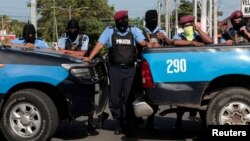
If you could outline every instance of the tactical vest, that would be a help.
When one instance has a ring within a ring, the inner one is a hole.
[[[151,42],[149,41],[154,42],[156,42],[160,44],[160,45],[164,45],[164,41],[161,39],[157,37],[157,33],[159,33],[159,28],[155,33],[151,33],[147,32],[145,28],[143,30],[143,34],[145,37],[146,41]],[[151,39],[148,39],[149,38]]]
[[[82,46],[83,35],[79,35],[79,39],[78,44],[71,43],[73,42],[68,38],[66,39],[65,46],[65,50],[69,50],[80,51]]]
[[[117,29],[113,29],[114,31],[113,35],[112,36],[112,47],[109,48],[109,59],[111,64],[114,65],[133,65],[136,60],[137,55],[137,51],[135,46],[134,44],[134,40],[133,35],[130,30],[125,36],[122,36],[117,33]]]
[[[227,32],[229,36],[229,38],[235,42],[236,43],[246,43],[250,41],[250,39],[243,33],[239,31],[236,31],[236,30],[232,28],[227,31]]]

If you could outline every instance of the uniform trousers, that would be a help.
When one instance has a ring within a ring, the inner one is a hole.
[[[125,120],[126,116],[126,108],[131,88],[136,70],[135,67],[117,66],[110,66],[109,70],[110,84],[109,103],[109,107],[114,119],[116,120],[123,121]]]

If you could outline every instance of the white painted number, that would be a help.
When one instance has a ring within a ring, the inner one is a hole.
[[[171,74],[174,73],[185,73],[187,71],[186,60],[187,59],[170,59],[166,61],[167,65],[167,73]]]

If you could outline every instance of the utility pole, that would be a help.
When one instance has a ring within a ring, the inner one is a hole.
[[[178,9],[179,5],[178,7],[179,4],[177,0],[175,0],[175,34],[177,34],[178,26]]]
[[[195,16],[196,18],[195,19],[195,23],[197,23],[197,17],[198,17],[197,14],[197,0],[193,0],[193,16]]]
[[[67,8],[53,6],[53,7],[50,8],[54,8],[55,10],[55,8],[68,13],[69,20],[71,20],[73,11],[79,11],[83,9],[87,9],[90,7],[85,7],[73,8],[70,6]]]
[[[55,12],[55,7],[56,9],[55,4],[55,0],[53,0],[53,42],[57,42],[58,40],[58,35],[57,26],[57,22]]]
[[[209,21],[208,19],[208,30],[209,28],[208,32],[211,38],[213,34],[212,34],[213,20],[213,0],[212,0],[207,1],[209,2],[209,8],[208,15],[209,13],[208,17]]]
[[[3,34],[4,26],[4,15],[2,15],[2,25],[1,34]]]
[[[218,42],[217,36],[218,30],[217,32],[218,20],[218,14],[217,16],[218,8],[218,0],[193,0],[193,13],[196,18],[197,16],[197,11],[198,5],[201,10],[201,28],[202,30],[210,35],[210,37],[213,37],[214,43],[217,44]]]
[[[157,4],[158,18],[158,26],[161,27],[161,13],[162,5],[161,0],[158,0]]]
[[[165,9],[166,7],[165,16],[165,30],[169,38],[170,36],[170,29],[169,31],[170,27],[170,25],[169,22],[170,24],[169,19],[169,14],[170,16],[169,11],[169,7],[170,3],[169,5],[170,1],[168,0],[166,0],[165,3]]]
[[[206,19],[207,21],[206,17],[207,19],[207,0],[201,0],[201,27],[202,31],[207,32],[206,28],[207,30],[207,24]]]
[[[213,35],[214,39],[214,44],[218,44],[218,36],[217,38],[218,32],[218,28],[217,30],[218,26],[218,18],[217,20],[218,14],[217,15],[218,7],[218,0],[214,0],[214,37]]]
[[[30,0],[31,7],[30,10],[30,18],[31,24],[33,24],[35,28],[36,29],[37,29],[37,25],[36,12],[36,8],[37,4],[36,0]]]

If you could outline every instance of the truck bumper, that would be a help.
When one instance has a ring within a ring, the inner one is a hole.
[[[160,105],[173,105],[187,107],[193,108],[200,107],[201,103],[202,95],[203,91],[207,85],[207,83],[203,82],[202,83],[198,82],[199,83],[195,82],[196,83],[161,83],[155,84],[155,87],[151,88],[145,88],[146,95],[149,97],[153,104]]]
[[[83,115],[87,115],[93,112],[94,110],[94,99],[95,89],[95,85],[87,85],[85,84],[72,82],[71,80],[65,80],[59,84],[58,87],[61,92],[63,92],[64,96],[65,96],[70,114],[71,117],[77,117]]]

